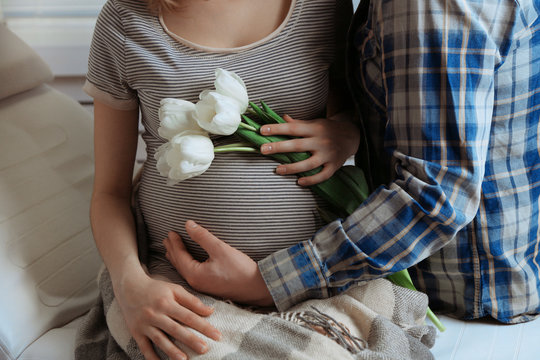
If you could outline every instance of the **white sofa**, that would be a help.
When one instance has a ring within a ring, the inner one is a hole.
[[[0,360],[13,359],[65,360],[72,359],[77,318],[86,312],[97,295],[96,274],[101,264],[91,234],[88,215],[92,184],[93,162],[92,115],[76,102],[45,84],[52,76],[50,69],[32,50],[4,26],[0,24]]]

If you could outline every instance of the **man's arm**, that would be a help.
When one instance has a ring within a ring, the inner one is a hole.
[[[358,33],[356,46],[363,60],[356,80],[365,86],[371,102],[381,116],[378,120],[386,123],[384,147],[392,156],[394,181],[379,187],[348,219],[335,221],[319,231],[312,239],[275,253],[259,262],[259,268],[279,310],[283,310],[305,299],[329,297],[341,292],[354,283],[382,277],[414,265],[446,245],[455,234],[473,219],[478,209],[490,132],[494,95],[494,70],[504,59],[511,20],[517,11],[506,13],[506,22],[480,16],[481,6],[462,8],[462,3],[437,1],[400,1],[399,6],[389,2],[374,2],[365,29]],[[435,6],[446,11],[431,11]],[[393,9],[409,9],[401,12]]]

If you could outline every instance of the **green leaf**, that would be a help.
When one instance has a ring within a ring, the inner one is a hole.
[[[256,114],[258,117],[264,124],[275,123],[275,120],[270,116],[266,113],[258,106],[253,102],[249,102],[249,104],[251,108]]]
[[[261,100],[260,102],[262,107],[263,107],[265,113],[269,115],[275,122],[280,123],[286,123],[286,121],[282,118],[269,107],[266,103]]]
[[[349,190],[352,195],[355,196],[359,203],[361,203],[368,197],[368,193],[364,190],[368,187],[362,170],[356,167],[351,165],[342,167],[336,171],[335,175],[336,175],[347,185]],[[360,171],[355,171],[354,169],[358,169]]]
[[[254,128],[258,131],[260,129],[261,125],[247,116],[243,114],[242,117],[242,118],[246,123]]]
[[[242,129],[240,128],[234,133],[239,137],[259,147],[264,144],[271,142],[265,137],[255,132],[251,131],[247,129]],[[277,161],[286,164],[291,163],[291,159],[285,154],[275,154],[269,155]]]
[[[331,204],[335,213],[340,215],[340,217],[344,217],[352,213],[361,203],[355,198],[351,196],[347,185],[338,177],[333,176],[323,182],[313,185],[310,188],[329,203]]]
[[[324,222],[329,223],[339,218],[339,216],[330,210],[328,209],[324,209],[320,207],[317,207],[317,210],[319,214]]]
[[[409,274],[407,270],[402,270],[400,271],[387,276],[387,278],[393,282],[397,285],[413,290],[417,290],[416,289]]]
[[[362,193],[364,198],[368,197],[370,193],[368,184],[364,173],[362,169],[357,166],[353,165],[347,165],[342,167],[342,171],[350,177],[356,184],[360,193]]]

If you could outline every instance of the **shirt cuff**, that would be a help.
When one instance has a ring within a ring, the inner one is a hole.
[[[98,88],[97,86],[90,82],[91,81],[86,80],[83,86],[83,90],[90,96],[96,100],[98,100],[108,106],[118,110],[133,110],[138,108],[139,104],[138,99],[134,98],[126,99],[120,99],[115,97],[111,94]]]
[[[329,298],[327,281],[324,275],[322,263],[315,254],[311,241],[305,241],[287,249],[283,249],[278,251],[258,262],[259,269],[271,294],[278,311],[284,311],[296,304],[307,299],[314,298]]]

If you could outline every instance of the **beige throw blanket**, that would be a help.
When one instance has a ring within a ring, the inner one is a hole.
[[[344,293],[329,299],[311,300],[299,304],[284,313],[259,313],[200,294],[202,301],[214,307],[216,311],[207,319],[224,334],[220,342],[205,338],[211,348],[205,355],[198,355],[186,347],[180,346],[191,359],[339,359],[389,359],[410,360],[433,359],[430,350],[435,340],[435,328],[423,324],[427,307],[427,298],[425,294],[397,286],[383,278],[350,289]],[[114,296],[108,271],[103,270],[98,280],[101,296],[88,314],[78,332],[76,347],[76,360],[140,360],[144,359],[134,340],[129,334],[122,314]],[[162,359],[166,359],[166,355],[160,354]]]

